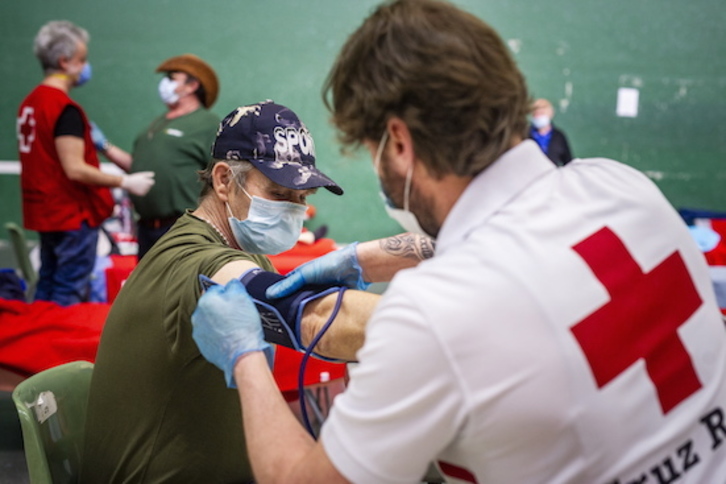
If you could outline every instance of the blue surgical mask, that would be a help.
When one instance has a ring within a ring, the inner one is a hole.
[[[90,80],[92,76],[92,69],[90,63],[86,62],[83,67],[80,73],[79,78],[75,81],[74,85],[77,87],[82,86]]]
[[[171,79],[167,77],[161,78],[158,88],[159,96],[164,103],[168,105],[173,105],[178,102],[180,98],[179,94],[175,92],[178,86],[178,82]]]
[[[255,196],[250,196],[243,188],[242,190],[251,200],[247,218],[243,220],[236,219],[227,203],[228,218],[234,237],[242,249],[249,253],[275,255],[290,249],[296,244],[302,229],[307,206],[291,202],[270,200]]]
[[[415,215],[409,209],[409,201],[413,166],[411,166],[407,172],[404,189],[404,208],[399,208],[395,207],[390,197],[386,194],[379,177],[380,189],[379,193],[384,202],[385,209],[389,217],[398,223],[405,231],[418,234],[428,235],[421,227]],[[384,146],[387,142],[388,132],[386,131],[383,136],[379,145],[374,162],[374,168],[378,176],[378,169]]]

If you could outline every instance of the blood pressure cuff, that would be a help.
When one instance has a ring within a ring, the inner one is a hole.
[[[331,293],[340,291],[342,287],[331,285],[306,285],[296,293],[280,299],[268,299],[265,294],[268,287],[285,277],[259,268],[253,268],[240,276],[240,280],[252,298],[260,315],[265,339],[268,342],[288,347],[298,351],[307,351],[306,347],[302,344],[300,332],[301,321],[305,306],[309,303]],[[216,283],[201,274],[199,278],[204,291]],[[328,359],[317,354],[316,357]]]

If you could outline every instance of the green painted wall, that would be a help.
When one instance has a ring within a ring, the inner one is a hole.
[[[221,81],[221,94],[213,110],[221,117],[237,106],[269,98],[293,108],[307,123],[315,138],[320,166],[347,190],[342,199],[322,191],[311,200],[319,210],[313,226],[328,224],[331,236],[342,243],[395,233],[398,227],[385,216],[377,192],[377,185],[366,153],[348,159],[341,158],[320,97],[321,86],[341,44],[377,3],[369,0],[267,0],[123,0],[7,0],[0,3],[0,80],[0,160],[16,160],[15,115],[20,100],[41,80],[41,71],[32,53],[32,40],[41,25],[51,19],[67,19],[85,27],[91,33],[90,58],[95,74],[90,83],[72,93],[113,142],[129,150],[134,136],[164,109],[155,92],[159,77],[153,69],[164,59],[187,51],[202,56],[216,68]],[[568,133],[576,157],[602,156],[618,159],[651,175],[675,206],[726,211],[726,197],[721,187],[726,179],[726,16],[723,0],[613,0],[606,2],[592,0],[535,2],[523,0],[462,0],[457,3],[495,26],[512,48],[534,96],[550,98],[559,110],[554,121]],[[20,220],[18,176],[0,174],[0,221]],[[634,87],[640,90],[639,115],[633,119],[616,116],[617,90],[622,87]]]

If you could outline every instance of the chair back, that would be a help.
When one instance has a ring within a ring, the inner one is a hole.
[[[94,364],[84,361],[77,361],[48,369],[19,383],[13,392],[13,398],[21,424],[25,454],[31,484],[75,483],[78,479],[82,454],[88,394]]]
[[[30,296],[33,292],[38,279],[38,274],[31,262],[30,255],[25,234],[22,228],[13,222],[7,222],[5,225],[15,256],[17,262],[27,286],[26,292],[26,296]]]

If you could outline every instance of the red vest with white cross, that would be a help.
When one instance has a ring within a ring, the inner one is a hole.
[[[57,120],[67,105],[75,105],[81,113],[84,121],[84,158],[86,163],[98,168],[100,164],[90,134],[90,125],[81,107],[62,91],[48,86],[40,85],[30,93],[22,103],[18,111],[17,126],[18,149],[22,169],[21,180],[24,225],[26,229],[37,231],[66,231],[79,229],[84,220],[92,227],[98,226],[111,215],[114,204],[110,190],[105,187],[84,184],[70,180],[63,170],[56,149],[54,131]]]

